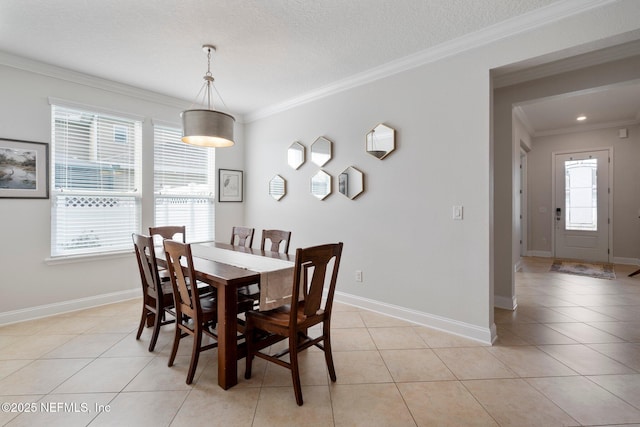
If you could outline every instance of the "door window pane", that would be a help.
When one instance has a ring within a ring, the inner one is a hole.
[[[586,159],[584,160],[575,160],[565,161],[565,184],[566,202],[565,229],[570,230],[597,231],[597,159]]]

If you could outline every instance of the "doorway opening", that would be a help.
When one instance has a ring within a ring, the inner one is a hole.
[[[611,201],[610,170],[611,148],[591,151],[581,151],[554,153],[553,160],[553,182],[552,186],[554,220],[552,228],[553,244],[553,254],[555,258],[569,259],[610,263],[611,219],[610,211]]]

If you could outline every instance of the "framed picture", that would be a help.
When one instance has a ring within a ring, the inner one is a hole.
[[[48,179],[48,153],[49,145],[45,143],[0,138],[0,198],[49,198]]]
[[[221,202],[243,202],[243,171],[237,170],[219,169],[219,189],[218,193],[219,195],[218,200]]]

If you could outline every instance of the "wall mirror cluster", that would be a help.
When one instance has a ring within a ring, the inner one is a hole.
[[[320,200],[326,199],[325,198],[332,193],[332,178],[329,174],[322,170],[319,170],[316,174],[312,176],[311,181],[311,194]]]
[[[370,154],[379,159],[383,159],[393,151],[395,150],[395,131],[394,129],[383,124],[379,124],[366,134],[366,151]]]
[[[361,171],[351,165],[341,173],[338,178],[338,184],[339,192],[348,198],[352,200],[359,196],[364,190],[364,175]]]
[[[289,146],[287,153],[287,159],[288,165],[292,168],[297,170],[305,161],[305,147],[298,142],[294,142]]]
[[[312,143],[311,148],[311,161],[318,166],[321,167],[330,161],[332,157],[332,142],[324,137],[319,137]]]
[[[286,195],[286,180],[279,175],[275,175],[269,183],[269,193],[275,200],[279,200]]]
[[[396,144],[395,129],[381,123],[366,133],[366,152],[381,160],[395,150]],[[349,166],[338,175],[338,191],[350,200],[354,200],[363,193],[365,188],[364,173],[353,166]],[[318,137],[310,146],[310,161],[319,167],[326,165],[332,158],[332,141],[324,137]],[[332,176],[323,170],[319,170],[310,179],[311,194],[319,200],[323,200],[332,193]],[[306,147],[299,142],[294,142],[287,148],[287,164],[296,171],[306,162]],[[276,175],[269,181],[269,195],[278,201],[286,195],[286,181],[281,175]]]

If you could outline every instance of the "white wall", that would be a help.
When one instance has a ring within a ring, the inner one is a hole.
[[[480,143],[469,144],[469,132],[488,135],[489,117],[487,107],[489,103],[488,76],[472,75],[456,60],[415,70],[308,104],[250,124],[247,129],[247,222],[257,228],[284,228],[292,231],[292,248],[334,241],[345,241],[338,291],[360,298],[365,298],[442,318],[453,318],[469,327],[489,328],[488,260],[489,182],[488,169],[489,155],[488,146]],[[308,148],[318,136],[324,136],[333,141],[333,158],[323,169],[334,177],[333,194],[323,201],[316,200],[309,192],[309,179],[319,168],[309,161],[296,171],[286,164],[287,147],[297,140]],[[364,152],[365,134],[381,121],[397,130],[397,149],[382,161]],[[365,173],[365,193],[353,201],[337,193],[336,176],[348,166],[354,166]],[[278,203],[267,192],[269,181],[277,173],[287,180],[287,195]],[[457,99],[448,96],[452,88],[441,83],[449,79],[457,80],[456,89],[473,100],[460,105]],[[441,127],[452,110],[469,118],[464,126]],[[465,220],[452,221],[452,205],[464,205]],[[363,270],[364,283],[355,282],[355,270]],[[451,268],[451,260],[460,261],[465,268]],[[480,306],[478,310],[465,310],[472,305]]]
[[[618,135],[618,127],[534,138],[533,147],[529,159],[530,195],[532,201],[531,212],[531,249],[538,252],[552,251],[552,193],[551,189],[552,175],[552,158],[554,152],[583,149],[613,148],[612,168],[613,172],[613,202],[612,211],[613,237],[612,260],[638,262],[640,256],[640,185],[640,126],[636,125],[628,127],[629,138],[621,139]],[[547,216],[537,212],[539,207],[546,207]]]
[[[139,295],[139,277],[133,252],[115,257],[101,257],[67,263],[51,263],[46,261],[50,254],[50,227],[51,199],[0,199],[0,270],[2,274],[0,281],[0,324],[98,304]],[[3,54],[0,61],[0,137],[49,143],[51,138],[49,96],[110,110],[144,116],[143,133],[143,231],[153,222],[152,120],[179,124],[179,113],[188,103],[40,64]],[[226,241],[225,233],[230,224],[243,219],[243,204],[218,203],[216,207],[217,231]],[[218,153],[218,166],[241,169],[244,153],[241,125],[238,144],[234,147]],[[19,67],[38,70],[34,73],[3,64],[14,64]],[[82,83],[76,83],[66,80],[72,79]]]

